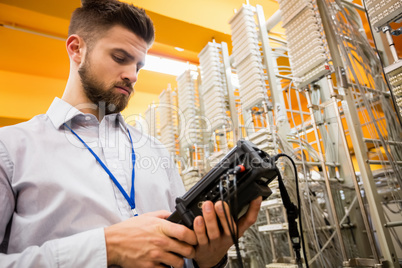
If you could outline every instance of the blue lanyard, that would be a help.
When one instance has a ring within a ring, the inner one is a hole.
[[[78,134],[71,129],[65,122],[64,125],[65,126],[80,140],[91,153],[106,172],[112,180],[123,195],[129,204],[131,208],[134,212],[134,216],[138,216],[138,215],[135,211],[135,193],[134,189],[135,169],[135,163],[136,159],[134,150],[133,143],[130,132],[129,131],[127,127],[127,129],[132,147],[131,146],[132,166],[133,164],[132,171],[132,182],[130,196],[128,196],[128,195],[120,184],[115,177],[107,167],[91,148],[80,138]]]

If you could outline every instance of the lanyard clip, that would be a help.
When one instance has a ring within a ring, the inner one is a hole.
[[[134,217],[137,216],[138,216],[138,214],[135,208],[133,208],[132,210],[131,208],[132,214],[133,212]]]

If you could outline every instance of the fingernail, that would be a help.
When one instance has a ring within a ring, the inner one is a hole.
[[[207,212],[211,212],[212,210],[212,204],[210,202],[206,202],[208,203],[205,203],[204,208],[206,213]]]
[[[202,226],[203,225],[203,221],[202,218],[197,218],[196,224],[199,226]]]
[[[223,212],[223,207],[222,203],[218,203],[217,206],[218,213],[219,212]]]

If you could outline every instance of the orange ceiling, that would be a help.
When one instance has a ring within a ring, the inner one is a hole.
[[[150,53],[197,63],[199,53],[208,41],[227,42],[231,51],[230,27],[228,23],[235,10],[240,8],[246,1],[240,0],[172,0],[168,1],[154,0],[146,0],[129,1],[125,0],[145,9],[154,22],[156,30],[156,44],[151,48]],[[81,4],[79,0],[64,1],[42,0],[33,1],[19,0],[0,0],[1,7],[0,12],[0,22],[10,24],[59,37],[65,38],[67,34],[68,22],[71,12]],[[250,5],[262,5],[267,19],[278,9],[278,3],[273,0],[251,0]],[[183,52],[176,51],[174,47],[183,48]],[[53,44],[49,44],[52,49]],[[26,44],[24,38],[22,41]]]
[[[24,75],[23,80],[32,75],[46,79],[58,79],[62,82],[68,80],[69,62],[65,48],[65,43],[71,11],[80,6],[80,0],[37,0],[33,1],[21,0],[0,0],[0,25],[12,25],[13,29],[0,26],[0,71],[4,71],[3,75],[9,72]],[[231,53],[231,46],[230,27],[228,22],[233,15],[235,9],[239,9],[247,1],[239,0],[171,0],[167,1],[155,0],[122,0],[143,8],[154,22],[156,33],[155,43],[148,53],[155,55],[176,59],[197,64],[200,51],[209,41],[226,42]],[[136,91],[157,96],[170,83],[173,88],[177,86],[176,77],[143,70],[135,87]],[[278,8],[278,3],[274,0],[249,0],[250,5],[262,5],[267,20]],[[11,118],[14,114],[8,115],[0,106],[0,119],[6,115]],[[0,96],[5,91],[13,89],[4,88],[0,90]],[[31,88],[35,92],[40,92],[42,88]],[[7,83],[13,85],[13,81],[8,78]],[[273,31],[281,31],[280,25]],[[184,49],[181,53],[175,47]],[[16,95],[15,100],[21,98]],[[17,87],[22,85],[16,83]],[[27,118],[31,115],[27,113]]]

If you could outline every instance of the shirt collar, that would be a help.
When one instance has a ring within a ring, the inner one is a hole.
[[[116,120],[118,120],[122,126],[126,126],[127,124],[124,119],[121,113],[114,114],[116,115]]]
[[[84,113],[83,113],[76,108],[72,106],[72,105],[57,97],[53,100],[53,101],[47,112],[47,114],[55,128],[58,129],[65,123],[71,120],[75,117],[79,115],[84,115]],[[115,119],[119,121],[124,127],[126,124],[123,117],[120,113],[115,114],[107,115],[107,117],[115,117]]]
[[[56,129],[59,129],[64,123],[69,121],[76,116],[83,113],[81,112],[76,108],[72,106],[72,105],[57,97],[53,100],[53,101],[47,112],[47,114]]]

